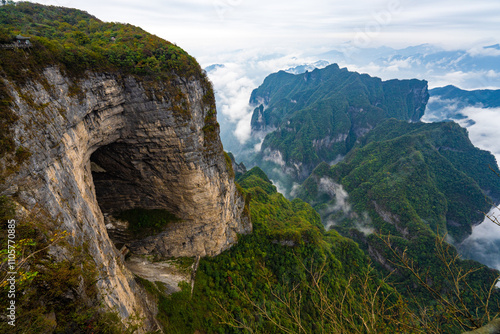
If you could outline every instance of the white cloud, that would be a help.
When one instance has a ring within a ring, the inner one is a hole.
[[[500,56],[500,49],[494,48],[486,48],[482,46],[476,46],[466,51],[472,56],[494,56],[492,57]]]
[[[439,96],[430,96],[425,113],[421,120],[423,122],[431,123],[432,122],[439,122],[451,118],[455,118],[450,116],[455,116],[460,113],[460,101],[451,99],[444,99]],[[435,105],[436,104],[440,106],[440,110],[432,110],[433,108],[429,106]]]
[[[263,160],[272,162],[277,165],[284,167],[285,165],[285,161],[283,160],[282,153],[278,150],[272,150],[268,148],[267,147],[264,151]],[[279,169],[275,169],[275,173],[280,173]]]
[[[468,126],[467,119],[459,121],[459,124],[464,127],[467,127],[471,141],[474,145],[480,148],[491,152],[495,155],[497,162],[500,162],[500,108],[487,108],[467,107],[459,112],[473,120],[475,124]]]
[[[473,228],[472,234],[460,244],[457,247],[459,251],[464,257],[476,260],[500,271],[500,227],[487,218],[485,220],[479,225]],[[498,217],[500,216],[500,210],[493,208],[489,213],[490,217],[492,215]]]
[[[286,192],[286,188],[282,185],[280,181],[271,179],[272,184],[276,187],[278,193],[285,194]]]
[[[461,1],[443,0],[439,1],[385,0],[361,0],[354,2],[311,0],[307,2],[296,0],[282,1],[250,0],[177,0],[167,1],[154,0],[140,2],[128,0],[88,0],[84,1],[66,0],[37,0],[45,4],[74,7],[85,10],[103,20],[131,23],[176,43],[197,56],[222,50],[242,48],[288,46],[300,49],[321,45],[333,45],[348,41],[359,47],[387,44],[412,45],[430,42],[442,44],[470,45],[479,40],[497,40],[498,23],[500,19],[500,3],[491,0]]]
[[[348,194],[345,190],[342,185],[335,182],[329,178],[325,177],[322,177],[319,182],[318,186],[318,190],[321,192],[327,193],[330,197],[335,198],[335,204],[331,211],[338,211],[340,210],[347,214],[351,212],[351,206],[348,200]]]

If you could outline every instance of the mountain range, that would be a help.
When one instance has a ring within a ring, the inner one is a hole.
[[[297,75],[281,72],[268,76],[260,87],[252,92],[250,103],[258,106],[254,111],[251,124],[254,136],[265,136],[256,159],[262,162],[272,162],[297,181],[303,181],[320,161],[332,162],[347,154],[359,138],[366,134],[384,119],[395,118],[410,121],[416,121],[422,117],[428,97],[427,82],[417,80],[394,80],[386,81],[342,69],[335,64],[323,68]]]
[[[462,113],[465,108],[470,107],[485,109],[500,107],[500,90],[490,90],[486,89],[478,90],[463,90],[450,84],[449,86],[434,88],[429,91],[431,98],[427,106],[425,118],[424,119],[428,121],[440,121],[453,120],[457,121],[467,119],[468,117]],[[469,118],[469,124],[472,125],[475,121]]]

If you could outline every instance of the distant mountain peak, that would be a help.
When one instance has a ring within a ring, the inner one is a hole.
[[[324,60],[320,60],[313,63],[310,63],[289,68],[285,70],[285,72],[293,74],[301,74],[312,71],[316,69],[320,69],[326,67],[331,64],[328,61]]]

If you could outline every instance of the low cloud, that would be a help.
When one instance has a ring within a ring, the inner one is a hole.
[[[208,72],[209,77],[213,83],[218,101],[218,109],[234,127],[233,135],[242,143],[249,139],[251,131],[250,124],[253,110],[249,104],[249,97],[256,84],[253,80],[247,77],[244,69],[241,64],[233,63],[227,63],[222,66],[219,66]]]
[[[318,184],[318,191],[322,193],[327,193],[335,202],[323,209],[325,213],[341,213],[339,219],[349,218],[355,220],[354,227],[366,235],[372,234],[374,231],[371,220],[367,212],[364,212],[360,215],[353,211],[349,201],[349,195],[342,185],[335,182],[327,177],[322,177]],[[338,223],[336,219],[329,219],[324,223],[326,229],[329,230]]]
[[[376,231],[375,230],[372,225],[371,219],[368,214],[367,212],[363,212],[363,213],[360,218],[356,221],[355,225],[356,229],[357,229],[362,232],[365,236],[372,234]]]
[[[258,143],[254,145],[254,151],[257,153],[261,151],[262,145],[264,141],[265,137],[263,135],[262,137]]]
[[[484,218],[486,219],[479,225],[473,228],[472,234],[460,244],[456,245],[461,255],[466,258],[473,259],[489,266],[490,267],[500,270],[500,227],[494,223],[488,218]],[[500,215],[500,209],[494,208],[489,213],[489,215],[499,217]]]
[[[497,163],[500,162],[500,108],[483,108],[481,103],[478,103],[474,106],[465,106],[466,102],[456,99],[443,99],[438,96],[434,96],[429,99],[426,111],[422,119],[423,122],[438,122],[446,120],[452,120],[458,123],[461,127],[467,128],[471,142],[477,147],[490,152],[495,156]]]
[[[318,186],[318,190],[321,192],[326,193],[331,196],[330,197],[335,199],[335,203],[331,209],[334,211],[342,211],[347,214],[351,212],[351,206],[348,201],[348,193],[344,189],[342,185],[335,182],[329,178],[324,177],[320,179]]]
[[[270,181],[271,181],[276,188],[278,192],[284,195],[286,194],[286,188],[282,185],[280,181],[271,179]]]
[[[264,151],[264,153],[263,160],[272,162],[277,165],[284,167],[285,165],[285,161],[283,160],[282,153],[278,150],[272,150],[268,148]],[[276,169],[275,168],[275,172],[280,173],[282,172]]]
[[[300,187],[301,187],[299,183],[293,182],[292,185],[292,187],[290,191],[290,195],[292,198],[296,197],[297,193],[300,189]]]
[[[459,112],[468,118],[458,121],[460,125],[467,128],[472,143],[479,148],[489,151],[495,156],[497,163],[500,162],[500,133],[499,129],[500,123],[500,108],[488,108],[466,107]],[[472,126],[470,120],[474,121]]]
[[[433,122],[439,122],[445,120],[456,119],[460,115],[460,111],[463,107],[463,102],[458,100],[448,99],[444,99],[439,96],[431,96],[429,99],[424,116],[421,119],[422,122],[430,123]]]
[[[295,50],[280,50],[269,50],[265,52],[256,50],[243,50],[210,56],[200,57],[200,62],[210,68],[207,73],[214,86],[217,100],[218,111],[225,116],[225,120],[231,124],[232,132],[240,144],[245,144],[251,137],[251,119],[255,106],[251,106],[249,102],[252,91],[258,87],[269,74],[297,66],[312,63],[318,59],[305,56]],[[219,65],[211,67],[214,63]]]

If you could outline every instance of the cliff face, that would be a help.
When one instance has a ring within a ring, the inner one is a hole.
[[[78,80],[63,75],[56,66],[44,69],[42,80],[20,86],[7,78],[3,78],[13,97],[12,110],[18,118],[11,128],[15,145],[29,150],[31,156],[0,185],[0,195],[6,195],[14,199],[23,211],[30,211],[37,207],[46,211],[52,220],[61,224],[60,229],[68,230],[70,246],[85,246],[100,270],[97,282],[100,294],[106,305],[119,312],[122,320],[137,315],[148,318],[143,329],[155,329],[154,320],[131,274],[108,235],[103,215],[134,208],[166,209],[180,219],[160,232],[141,239],[136,237],[129,246],[133,253],[161,258],[173,256],[214,256],[237,242],[237,234],[250,232],[251,227],[248,217],[242,217],[244,202],[229,174],[218,134],[212,92],[202,80],[174,77],[171,82],[163,83],[142,81],[132,76],[121,76],[117,74],[87,73],[85,77]],[[67,250],[53,248],[52,255],[62,257]]]

